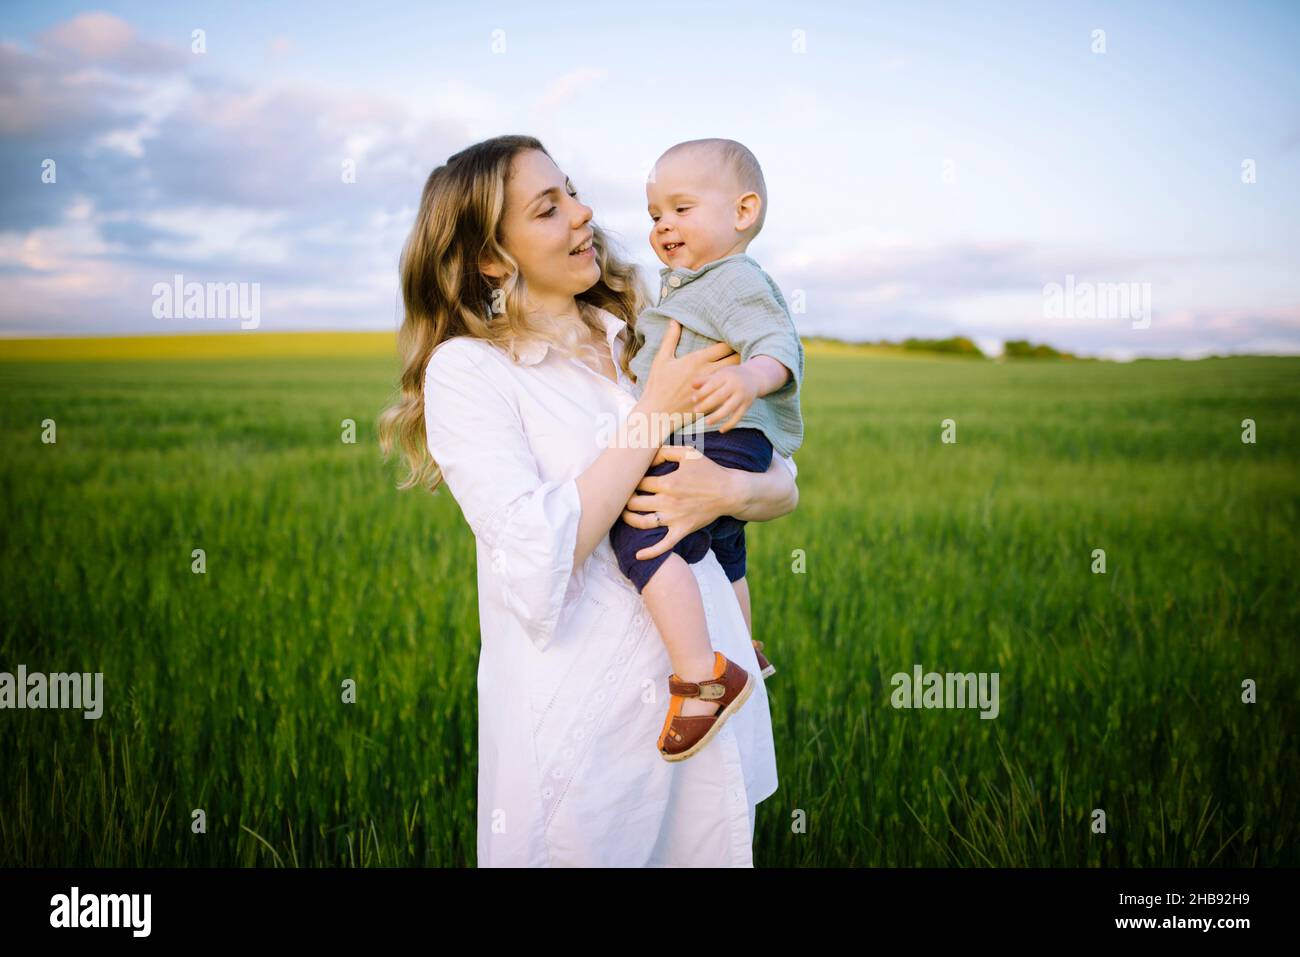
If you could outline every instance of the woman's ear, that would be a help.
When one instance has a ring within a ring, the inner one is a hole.
[[[736,231],[744,232],[753,226],[757,221],[762,201],[760,196],[755,192],[747,192],[738,198],[736,205],[737,218],[736,223]]]
[[[500,264],[486,258],[479,261],[478,266],[480,273],[486,277],[493,279],[501,279],[505,274],[505,268]]]

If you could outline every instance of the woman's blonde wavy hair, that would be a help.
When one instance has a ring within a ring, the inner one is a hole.
[[[590,336],[603,343],[606,329],[594,310],[601,307],[623,320],[628,328],[620,364],[631,379],[630,357],[643,340],[634,325],[646,298],[636,267],[615,254],[604,231],[592,221],[593,243],[601,279],[577,297],[584,330],[572,322],[526,316],[527,289],[517,263],[502,246],[501,226],[512,161],[522,151],[534,149],[550,155],[536,137],[509,134],[485,140],[460,151],[432,171],[425,184],[415,222],[401,254],[399,268],[405,315],[397,337],[401,365],[399,396],[379,415],[379,442],[386,460],[398,443],[410,472],[397,487],[403,490],[422,484],[433,493],[441,482],[441,472],[426,446],[423,388],[427,362],[437,345],[450,338],[466,334],[499,345],[514,359],[522,342],[539,340],[592,366],[597,355]],[[513,270],[504,278],[493,282],[479,272],[478,263],[486,258],[505,264]]]

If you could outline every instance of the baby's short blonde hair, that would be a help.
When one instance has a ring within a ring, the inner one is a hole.
[[[688,151],[701,153],[702,157],[730,171],[743,192],[755,192],[761,200],[757,219],[751,235],[756,237],[764,225],[768,203],[765,181],[761,167],[753,153],[740,142],[722,138],[705,138],[678,143],[663,153],[662,159],[674,154]]]

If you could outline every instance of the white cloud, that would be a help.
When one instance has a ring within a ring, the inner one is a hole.
[[[552,81],[539,97],[537,103],[539,108],[549,110],[559,107],[580,93],[607,78],[609,72],[603,68],[584,67],[569,72]]]
[[[125,20],[107,12],[89,12],[79,14],[38,34],[36,39],[39,46],[53,56],[86,63],[107,65],[127,73],[171,72],[185,63],[188,51],[178,46],[146,40],[138,36],[134,28]]]

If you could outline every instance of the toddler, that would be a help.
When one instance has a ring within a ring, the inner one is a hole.
[[[719,465],[755,472],[767,472],[774,451],[791,456],[802,443],[803,427],[798,398],[805,357],[781,290],[745,250],[764,225],[767,194],[761,168],[748,148],[728,139],[703,139],[678,144],[659,157],[647,186],[652,245],[663,266],[659,304],[640,313],[636,325],[646,340],[629,362],[639,384],[644,382],[671,319],[682,325],[677,356],[726,341],[742,361],[708,376],[697,386],[698,409],[706,418],[671,435],[669,444],[690,444]],[[610,541],[622,570],[642,594],[673,662],[669,708],[658,743],[661,756],[672,762],[689,758],[702,749],[749,696],[753,679],[746,670],[712,649],[702,598],[688,563],[699,562],[711,548],[733,586],[752,636],[751,610],[746,579],[745,522],[725,515],[685,537],[670,551],[649,560],[637,560],[636,553],[662,540],[666,528],[637,529],[620,520],[611,528]],[[649,476],[674,471],[678,463],[664,462],[649,468]]]

